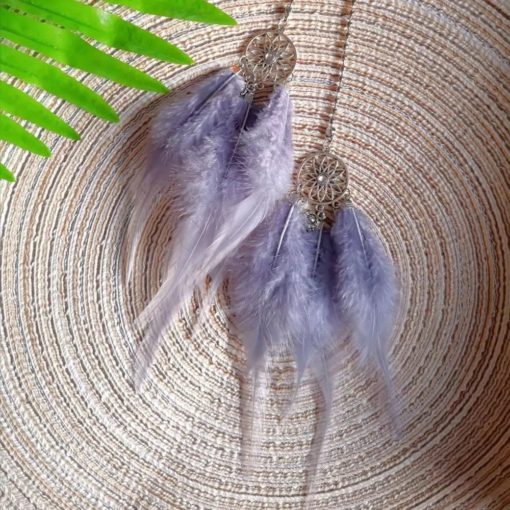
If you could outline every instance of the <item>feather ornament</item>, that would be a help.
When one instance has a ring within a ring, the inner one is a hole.
[[[313,333],[308,314],[311,303],[313,282],[312,277],[314,243],[306,231],[306,226],[302,212],[296,205],[283,201],[275,209],[246,240],[234,256],[229,260],[227,273],[230,301],[229,312],[235,332],[242,341],[245,349],[247,361],[245,381],[251,381],[252,389],[250,406],[243,405],[243,466],[246,471],[251,465],[257,442],[262,434],[262,411],[267,389],[267,371],[270,355],[278,351],[295,348],[298,352],[297,358],[304,361],[307,356],[304,351],[310,346]]]
[[[373,223],[361,210],[351,205],[337,211],[336,220],[330,232],[336,254],[335,271],[337,275],[335,293],[335,298],[344,326],[348,329],[350,337],[360,354],[362,365],[375,367],[382,375],[389,398],[390,413],[394,424],[397,428],[392,379],[388,359],[391,338],[397,313],[398,301],[398,289],[394,266],[376,233]]]
[[[332,386],[333,366],[330,359],[331,352],[336,347],[342,336],[338,313],[334,303],[334,255],[332,243],[328,232],[308,231],[305,213],[298,204],[282,203],[269,218],[257,228],[230,262],[228,273],[231,304],[230,311],[236,332],[243,342],[247,358],[247,372],[253,382],[253,388],[250,419],[245,421],[243,440],[246,449],[258,441],[261,428],[256,421],[260,419],[263,400],[258,393],[260,379],[265,377],[271,354],[277,351],[286,351],[292,355],[296,364],[296,374],[294,388],[284,410],[284,416],[289,414],[304,374],[308,368],[314,374],[322,394],[322,408],[318,418],[314,440],[308,457],[307,478],[308,487],[313,483],[320,453],[329,422],[332,399]]]
[[[382,373],[388,389],[392,387],[387,355],[397,307],[397,287],[392,263],[364,213],[351,206],[339,211],[332,229],[308,230],[305,214],[298,204],[283,204],[253,232],[229,264],[229,291],[233,324],[245,347],[247,358],[247,369],[253,380],[252,420],[260,414],[261,399],[255,396],[260,373],[266,370],[270,353],[275,350],[286,349],[293,357],[296,364],[296,377],[294,389],[283,414],[289,415],[304,374],[309,369],[320,387],[322,397],[316,430],[307,461],[307,485],[309,489],[314,482],[319,458],[331,418],[334,379],[342,365],[340,357],[342,343],[352,340],[366,362],[375,362]],[[253,443],[257,440],[250,431],[245,430],[245,441]],[[251,423],[251,430],[261,431]]]
[[[201,176],[191,175],[187,172],[186,162],[193,152],[207,140],[215,139],[226,135],[225,131],[231,128],[237,121],[246,102],[240,95],[243,87],[243,80],[231,72],[220,72],[205,80],[191,90],[182,91],[172,96],[159,110],[151,126],[148,144],[148,163],[144,172],[135,177],[131,189],[134,202],[127,237],[127,245],[129,249],[127,267],[127,280],[131,279],[135,262],[137,251],[145,225],[152,211],[162,198],[176,201],[174,207],[179,211],[179,215],[186,214],[186,208],[191,208],[193,201],[181,193],[187,181]],[[209,169],[205,168],[197,171],[207,174]]]
[[[169,178],[172,184],[170,195],[177,223],[170,249],[167,270],[160,288],[140,316],[140,321],[148,326],[146,335],[135,355],[135,389],[140,390],[156,352],[162,333],[171,323],[196,289],[202,289],[207,275],[213,276],[212,293],[223,280],[225,261],[268,214],[275,202],[288,191],[293,165],[290,98],[284,87],[279,87],[273,94],[268,104],[263,107],[254,107],[250,101],[241,97],[240,92],[225,94],[232,96],[230,106],[215,98],[216,107],[210,106],[217,120],[214,135],[208,128],[202,137],[194,135],[195,142],[187,150],[165,143],[163,152],[165,160],[172,159],[174,155],[167,157],[167,153],[176,151],[182,153],[174,160],[176,164]],[[204,129],[198,118],[195,129]]]

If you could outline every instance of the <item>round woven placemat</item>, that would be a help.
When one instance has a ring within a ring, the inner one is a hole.
[[[351,353],[336,387],[331,430],[327,438],[310,509],[410,509],[501,510],[510,508],[510,246],[510,6],[506,0],[357,0],[354,8],[336,124],[335,150],[349,165],[354,199],[375,219],[398,266],[403,288],[402,307],[391,359],[401,397],[402,438],[393,440],[388,423],[377,404],[376,385],[359,373]],[[193,302],[167,334],[144,394],[136,396],[131,387],[131,354],[142,333],[132,323],[158,285],[158,267],[170,229],[166,221],[151,220],[132,287],[126,288],[120,278],[129,205],[127,185],[144,165],[144,143],[152,113],[160,99],[85,76],[84,81],[103,94],[121,113],[122,123],[112,126],[42,94],[38,97],[74,124],[84,139],[76,144],[44,134],[55,155],[47,161],[9,148],[1,151],[18,178],[17,185],[0,185],[0,314],[0,509],[297,509],[303,507],[304,465],[315,426],[317,389],[309,380],[300,391],[294,415],[279,422],[279,394],[286,386],[276,376],[266,412],[257,472],[251,477],[242,476],[239,371],[245,359],[238,339],[230,337],[221,294],[197,336],[191,337],[198,302]],[[287,31],[299,51],[298,63],[290,89],[295,102],[295,142],[298,160],[319,147],[339,69],[342,4],[335,0],[296,0]],[[216,2],[240,21],[237,28],[210,27],[140,15],[126,9],[108,7],[184,47],[199,63],[191,68],[178,68],[138,57],[131,60],[177,89],[213,70],[231,65],[253,31],[274,26],[282,6],[272,1],[228,0]],[[276,375],[286,379],[286,363]]]

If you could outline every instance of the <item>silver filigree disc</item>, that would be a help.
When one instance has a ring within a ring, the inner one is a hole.
[[[268,32],[259,34],[252,38],[247,47],[244,55],[241,60],[241,68],[247,82],[255,89],[261,88],[269,84],[275,84],[284,83],[291,75],[295,67],[297,59],[297,53],[294,44],[285,34],[277,32]]]
[[[346,166],[340,158],[328,152],[316,152],[307,157],[301,166],[297,178],[297,191],[302,200],[305,201],[308,207],[320,211],[332,212],[342,207],[349,200],[348,179],[348,174]]]

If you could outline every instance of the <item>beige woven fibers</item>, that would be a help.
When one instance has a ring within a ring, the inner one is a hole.
[[[336,383],[333,418],[310,504],[313,509],[501,510],[510,508],[510,210],[510,3],[506,0],[357,0],[354,8],[333,147],[350,169],[353,197],[376,220],[399,269],[403,287],[402,306],[391,360],[401,394],[403,432],[400,441],[392,440],[387,419],[378,405],[376,385],[357,370],[355,353],[348,353],[345,371]],[[151,219],[132,286],[126,289],[121,278],[129,204],[126,185],[143,166],[146,131],[158,98],[88,77],[83,78],[118,108],[123,122],[112,126],[41,94],[45,104],[53,107],[81,131],[84,140],[76,144],[44,134],[55,155],[47,161],[3,146],[4,160],[18,176],[17,185],[0,184],[1,316],[0,349],[0,509],[302,509],[305,464],[316,421],[317,389],[309,380],[300,392],[294,414],[286,421],[278,422],[279,408],[291,371],[286,359],[276,372],[264,422],[265,440],[260,446],[257,473],[249,479],[241,476],[240,373],[245,358],[238,339],[229,336],[222,294],[196,337],[190,338],[198,302],[194,302],[168,332],[144,394],[136,396],[131,387],[131,354],[142,333],[132,322],[157,287],[164,245],[171,231],[163,209]],[[295,102],[295,140],[298,162],[309,151],[320,147],[340,63],[341,14],[345,7],[337,0],[296,0],[287,31],[300,53],[290,90]],[[106,6],[184,47],[199,64],[183,69],[137,57],[132,61],[176,89],[211,71],[231,65],[253,31],[274,26],[283,7],[279,1],[225,0],[216,2],[240,21],[234,29],[168,21]]]

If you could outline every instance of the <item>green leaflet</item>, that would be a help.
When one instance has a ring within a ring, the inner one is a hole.
[[[29,121],[39,126],[61,135],[69,138],[73,140],[79,140],[80,136],[75,130],[33,98],[27,94],[4,82],[0,81],[0,109],[15,116]]]
[[[8,117],[4,115],[0,114],[0,139],[36,154],[46,157],[50,156],[51,152],[47,146],[24,128]]]
[[[0,5],[11,6],[66,28],[90,37],[111,47],[132,52],[172,63],[188,65],[193,64],[193,60],[183,51],[159,37],[126,21],[120,17],[107,12],[95,7],[72,0],[0,0]]]
[[[160,82],[135,68],[95,48],[70,31],[40,21],[28,16],[23,15],[4,9],[0,9],[0,35],[12,41],[50,57],[61,63],[107,78],[115,82],[138,89],[163,93],[168,92],[167,88]]]
[[[11,182],[15,182],[16,178],[14,176],[4,165],[0,163],[0,179],[2,179]]]
[[[0,69],[22,80],[42,88],[47,91],[78,106],[86,111],[111,122],[116,122],[120,119],[114,110],[102,97],[56,67],[48,64],[8,46],[0,44]]]
[[[93,0],[0,0],[0,71],[38,87],[98,117],[113,122],[119,121],[117,113],[101,96],[45,59],[47,57],[61,63],[130,87],[159,92],[167,92],[166,87],[153,77],[107,54],[86,41],[81,35],[112,47],[168,62],[188,65],[193,63],[192,59],[184,52],[162,38],[94,5]],[[45,156],[51,155],[48,147],[15,121],[17,117],[39,126],[74,140],[79,139],[79,134],[69,125],[29,95],[0,79],[0,139],[26,150]],[[109,3],[127,6],[148,14],[214,24],[235,25],[235,20],[219,9],[205,0],[104,0]],[[4,165],[0,164],[0,179],[15,182],[14,176]]]
[[[168,17],[207,23],[213,24],[230,25],[235,25],[237,21],[218,8],[204,0],[105,0],[109,3],[126,6],[146,13],[154,14]]]
[[[9,169],[0,163],[0,179],[1,179],[5,180],[3,181],[16,182],[16,177],[11,173]]]

